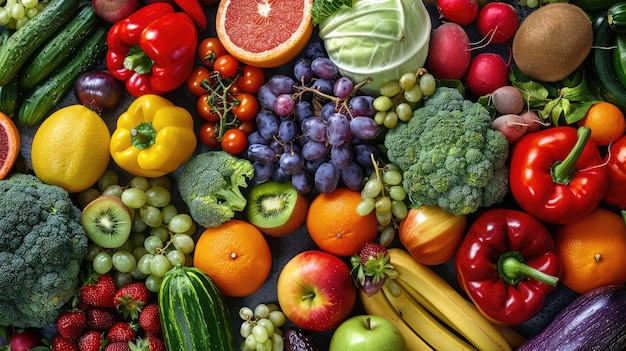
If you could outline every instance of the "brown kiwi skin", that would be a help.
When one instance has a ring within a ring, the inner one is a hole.
[[[578,6],[568,3],[551,3],[536,10],[527,16],[520,25],[513,39],[512,50],[514,62],[521,71],[532,79],[549,82],[562,80],[575,71],[583,62],[590,52],[593,42],[593,33],[592,24],[586,13]]]
[[[130,219],[128,232],[119,233],[120,237],[119,240],[123,243],[115,246],[110,245],[105,241],[99,240],[97,237],[95,238],[86,231],[87,234],[93,242],[104,248],[113,248],[121,246],[128,238],[130,234],[130,225],[132,225],[133,212],[125,205],[123,203],[120,198],[114,196],[108,195],[101,195],[86,205],[82,212],[82,224],[85,229],[90,216],[90,211],[94,211],[94,207],[98,206],[98,203],[105,202],[109,202],[113,206],[117,206],[128,214],[128,218],[124,219],[126,220]]]

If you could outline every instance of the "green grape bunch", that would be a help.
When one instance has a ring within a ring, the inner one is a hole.
[[[36,15],[41,12],[48,3],[46,0],[42,1],[36,0],[0,0],[0,26],[11,29],[19,29],[27,22]]]

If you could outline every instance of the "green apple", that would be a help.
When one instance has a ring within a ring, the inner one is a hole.
[[[329,351],[406,351],[406,345],[404,338],[396,326],[383,317],[372,315],[358,315],[350,318],[341,323],[332,335],[329,347]]]

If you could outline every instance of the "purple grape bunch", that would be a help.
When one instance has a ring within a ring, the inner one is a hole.
[[[373,118],[377,111],[373,106],[374,97],[362,94],[351,79],[339,75],[336,65],[318,50],[312,50],[317,54],[299,58],[294,64],[292,76],[277,74],[270,77],[257,93],[262,108],[256,117],[257,130],[248,137],[248,148],[244,154],[255,166],[255,182],[260,183],[267,181],[290,182],[299,193],[306,194],[312,191],[327,193],[334,191],[341,183],[348,188],[359,191],[363,188],[364,178],[373,172],[372,154],[376,160],[379,154],[372,140],[378,136],[379,128]]]

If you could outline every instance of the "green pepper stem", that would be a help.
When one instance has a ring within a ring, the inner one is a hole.
[[[138,125],[130,131],[131,135],[131,144],[141,150],[145,149],[151,146],[155,143],[156,135],[157,133],[152,124],[148,122],[143,122]]]
[[[525,263],[523,258],[518,251],[512,251],[500,256],[498,263],[498,269],[500,277],[509,284],[514,285],[526,278],[530,278],[553,286],[555,286],[560,278],[552,276],[526,264]]]
[[[577,129],[577,141],[568,155],[563,161],[557,161],[551,168],[551,175],[554,182],[560,184],[568,184],[574,176],[575,166],[582,153],[591,134],[591,129],[586,126],[582,126]]]
[[[124,68],[135,71],[138,74],[145,74],[151,72],[154,61],[138,46],[133,46],[129,51],[123,62]]]

